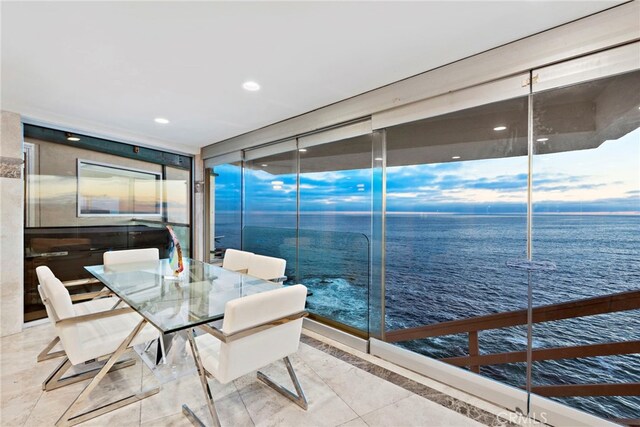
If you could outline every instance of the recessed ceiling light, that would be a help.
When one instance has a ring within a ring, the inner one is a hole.
[[[266,167],[269,165],[267,164],[261,164],[261,167]]]
[[[171,122],[168,119],[160,117],[158,117],[154,119],[155,122],[159,124],[168,124]]]
[[[549,138],[538,138],[537,141],[540,142],[544,142],[549,140]]]
[[[299,149],[299,152],[307,152],[307,149],[303,148]]]
[[[80,138],[70,133],[66,133],[66,137],[68,141],[72,141],[75,142],[80,141]]]
[[[494,131],[501,131],[506,129],[506,126],[500,125],[501,126],[494,127]]]
[[[248,91],[256,91],[260,90],[260,85],[257,83],[253,81],[247,81],[242,84],[242,86],[243,88]]]
[[[384,159],[381,157],[377,157],[373,159],[376,161],[381,161]]]
[[[459,156],[453,156],[450,158],[456,160],[462,158]]]

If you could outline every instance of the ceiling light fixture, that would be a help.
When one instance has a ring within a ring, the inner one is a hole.
[[[154,119],[155,122],[159,124],[168,124],[171,122],[168,119],[160,117],[158,117]]]
[[[300,151],[298,152],[304,152],[302,153],[307,152],[307,149],[303,148],[302,148],[298,150]]]
[[[500,125],[501,126],[494,127],[494,131],[499,131],[506,130],[507,128],[506,126]]]
[[[275,190],[279,190],[282,189],[282,186],[278,185],[274,185],[272,188]]]
[[[69,141],[75,142],[80,141],[80,138],[70,133],[66,133],[66,139]]]
[[[261,167],[266,167],[269,165],[267,164],[261,164]]]
[[[243,89],[247,90],[248,91],[256,91],[260,90],[260,85],[257,83],[253,81],[247,81],[242,84]]]
[[[549,138],[539,138],[535,141],[541,142],[545,142],[549,140]]]
[[[451,159],[456,160],[462,158],[459,156],[452,156]]]
[[[381,161],[384,159],[381,157],[377,157],[373,159],[376,161]]]

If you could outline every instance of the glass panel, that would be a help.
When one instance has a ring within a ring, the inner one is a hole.
[[[188,258],[184,258],[184,271],[178,276],[174,275],[168,259],[158,261],[129,263],[107,267],[103,265],[90,266],[85,269],[96,277],[127,304],[133,308],[159,329],[166,333],[221,319],[224,313],[225,304],[230,300],[257,293],[277,289],[282,285],[220,268],[216,266]]]
[[[297,165],[296,150],[269,156],[245,162],[244,175],[244,216],[242,237],[244,250],[256,253],[285,259],[287,263],[285,275],[291,280],[296,279],[297,195]]]
[[[179,236],[185,256],[190,254],[190,171],[67,145],[29,138],[25,139],[26,176],[26,190],[24,243],[25,247],[24,280],[25,321],[46,317],[37,289],[38,283],[35,270],[40,265],[47,265],[60,280],[67,281],[91,277],[83,268],[88,265],[102,264],[102,256],[105,251],[155,247],[159,249],[161,258],[167,256],[169,237],[165,227],[170,222]],[[82,293],[102,288],[98,285],[69,288],[73,294]]]
[[[470,356],[520,351],[524,354],[527,344],[526,325],[521,322],[509,322],[497,329],[488,323],[497,313],[527,310],[527,282],[523,273],[507,267],[507,261],[526,257],[527,218],[527,98],[516,98],[393,127],[387,129],[386,210],[386,340],[431,357],[440,359],[519,387],[526,384],[526,365],[523,360],[517,363],[501,364],[488,360],[470,360]]]
[[[605,418],[636,419],[640,416],[640,393],[637,385],[640,381],[640,201],[640,71],[535,94],[533,99],[534,129],[533,198],[534,202],[533,239],[533,259],[553,261],[557,270],[538,274],[534,277],[533,292],[534,313],[547,311],[555,304],[553,318],[543,323],[534,323],[534,362],[532,391]],[[634,382],[636,387],[623,387]],[[623,344],[634,341],[635,345]]]
[[[215,165],[209,178],[211,182],[210,187],[212,193],[210,197],[211,238],[210,245],[212,255],[218,258],[223,257],[226,248],[241,249],[242,210],[242,162]]]
[[[365,337],[368,333],[369,261],[371,225],[372,181],[372,149],[371,134],[335,142],[313,146],[300,151],[300,202],[298,265],[297,282],[304,283],[313,294],[308,299],[308,307],[311,313],[332,323],[337,322],[352,332]]]

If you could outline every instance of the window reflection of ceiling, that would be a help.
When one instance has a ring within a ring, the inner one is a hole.
[[[391,167],[510,157],[527,155],[527,97],[523,97],[485,105],[396,126],[387,129],[387,165]],[[640,127],[640,70],[623,75],[534,94],[534,133],[535,155],[598,148],[604,141],[617,139]],[[300,173],[311,172],[348,170],[370,168],[372,163],[372,149],[371,134],[346,140],[312,147],[300,153]],[[295,151],[253,160],[248,164],[251,169],[262,169],[272,174],[296,173]],[[493,130],[499,126],[505,126],[504,131]]]

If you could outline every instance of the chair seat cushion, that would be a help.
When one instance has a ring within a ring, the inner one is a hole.
[[[76,303],[73,305],[76,316],[89,314],[92,313],[110,310],[114,306],[119,299],[115,297],[107,297],[105,298],[96,299],[78,303]],[[122,301],[118,307],[124,307],[126,306]]]
[[[127,313],[115,316],[57,326],[57,330],[64,349],[72,364],[77,364],[113,353],[138,324],[143,319],[136,313]],[[148,342],[158,338],[159,334],[158,330],[148,323],[137,335],[132,342],[131,346]]]

